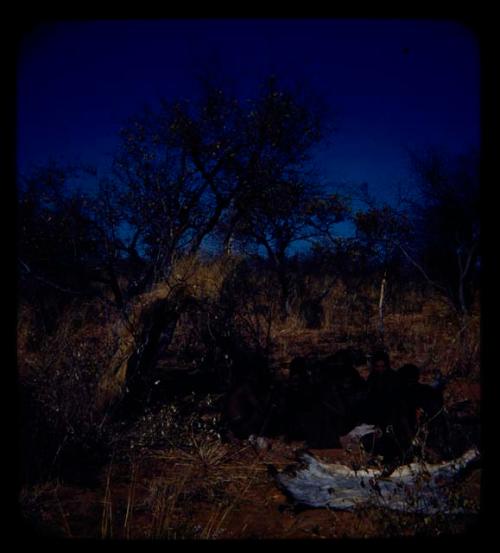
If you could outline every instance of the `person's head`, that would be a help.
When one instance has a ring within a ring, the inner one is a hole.
[[[289,378],[292,385],[301,385],[308,384],[310,377],[309,371],[306,359],[302,357],[297,357],[292,360],[289,369]]]
[[[379,374],[383,373],[390,368],[390,363],[389,356],[387,352],[383,350],[375,351],[371,357],[371,368],[372,372]]]
[[[398,369],[397,373],[400,379],[405,383],[409,385],[413,385],[418,383],[420,375],[419,368],[413,364],[406,364]]]

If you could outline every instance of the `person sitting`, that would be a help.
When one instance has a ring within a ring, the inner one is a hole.
[[[406,407],[406,416],[414,436],[421,430],[425,430],[427,446],[445,451],[447,445],[447,427],[444,412],[443,383],[425,384],[420,382],[420,369],[412,364],[405,364],[396,372],[399,380],[400,393]]]
[[[318,426],[321,426],[318,407],[317,388],[313,360],[301,357],[297,357],[291,362],[289,370],[290,375],[285,397],[285,410],[284,414],[285,424],[285,432],[287,440],[292,440],[305,441],[313,448],[317,441]]]
[[[361,410],[366,394],[366,383],[354,366],[361,364],[360,360],[354,356],[352,350],[346,349],[337,352],[323,361],[320,374],[320,395],[322,403],[331,416],[332,427],[336,430],[339,435],[343,435],[362,422],[361,415]]]
[[[381,437],[375,441],[373,453],[382,455],[385,463],[390,464],[407,461],[411,448],[414,433],[407,403],[407,397],[401,393],[401,380],[397,377],[397,372],[392,369],[388,353],[383,350],[377,350],[371,357],[371,370],[366,382],[367,386],[366,398],[362,415],[365,423],[372,424],[379,427],[382,432]]]
[[[351,350],[345,349],[323,359],[313,359],[295,358],[290,367],[290,381],[289,394],[287,399],[289,428],[288,437],[292,439],[304,440],[310,448],[340,448],[340,436],[352,429],[360,420],[360,407],[364,399],[365,383],[355,368],[358,359]]]
[[[269,381],[268,368],[263,361],[256,357],[248,356],[247,360],[239,360],[239,364],[235,368],[232,375],[232,383],[224,401],[222,422],[229,430],[229,437],[235,437],[239,439],[247,438],[252,434],[260,435],[263,431],[267,420],[267,410],[269,399]]]

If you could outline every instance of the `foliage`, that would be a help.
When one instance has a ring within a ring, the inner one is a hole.
[[[312,185],[303,167],[312,146],[321,138],[321,120],[312,108],[270,79],[263,86],[257,97],[244,102],[209,84],[199,99],[191,101],[163,102],[159,113],[148,110],[141,116],[132,118],[122,131],[122,146],[115,160],[115,177],[124,191],[121,200],[125,222],[134,238],[131,251],[147,260],[149,268],[143,280],[145,285],[167,277],[174,260],[182,253],[196,253],[206,238],[218,235],[226,246],[235,239],[245,243],[252,242],[270,249],[274,243],[277,256],[282,255],[305,223],[300,221],[299,209]]]
[[[413,206],[415,215],[414,222],[417,257],[432,281],[439,283],[458,310],[465,314],[469,312],[474,298],[474,290],[478,284],[480,261],[479,236],[480,232],[479,199],[479,155],[475,152],[449,158],[434,149],[422,154],[413,154],[412,159],[421,195],[420,201]]]
[[[97,392],[97,382],[103,366],[107,365],[116,346],[116,338],[108,321],[117,315],[98,302],[82,304],[74,300],[61,317],[53,335],[43,334],[38,341],[28,340],[31,333],[38,332],[36,319],[25,314],[22,319],[23,332],[26,338],[18,342],[19,384],[21,415],[20,428],[24,477],[28,480],[46,477],[86,477],[107,457],[106,428],[102,426],[100,417],[93,408]]]

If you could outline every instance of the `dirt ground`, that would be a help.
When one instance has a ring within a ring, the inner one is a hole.
[[[243,440],[226,443],[201,433],[188,448],[177,442],[175,446],[129,443],[115,448],[111,460],[101,467],[92,482],[72,482],[68,480],[51,480],[22,489],[19,498],[20,514],[27,532],[39,537],[112,539],[125,540],[183,539],[190,540],[260,539],[287,540],[302,539],[379,538],[383,537],[463,535],[475,531],[480,518],[481,496],[481,468],[475,468],[453,487],[452,493],[458,504],[464,506],[468,514],[456,515],[439,514],[431,516],[405,514],[374,507],[361,507],[353,512],[303,508],[294,504],[277,486],[270,467],[280,471],[297,462],[297,454],[306,444],[297,442],[287,443],[282,438],[267,439],[258,444]],[[467,419],[478,420],[481,397],[479,379],[457,377],[449,381],[445,391],[445,406],[460,405],[461,420],[454,431],[463,435],[464,449],[470,441]],[[276,351],[272,354],[277,367],[285,367],[294,356],[313,350],[319,355],[344,345],[330,333],[305,333],[300,338],[276,340]],[[363,466],[366,461],[364,451],[351,449],[309,450],[322,461],[343,463],[352,468]],[[395,350],[393,357],[395,366],[408,360],[408,354]],[[412,355],[411,359],[425,367],[425,360]],[[366,378],[367,367],[359,367],[360,374]],[[148,423],[151,433],[157,431]]]
[[[214,445],[207,458],[173,450],[143,450],[126,459],[116,453],[113,462],[103,468],[95,485],[91,487],[57,482],[49,482],[35,489],[25,491],[21,498],[22,511],[31,530],[38,535],[69,538],[154,539],[309,539],[393,537],[423,535],[455,535],[470,531],[478,521],[481,475],[481,469],[474,469],[457,487],[456,494],[472,513],[465,515],[441,515],[429,517],[405,514],[373,508],[361,508],[354,512],[299,508],[278,488],[269,469],[270,465],[280,471],[296,462],[296,454],[303,444],[267,439],[258,447],[245,441]],[[322,461],[339,462],[353,467],[363,461],[361,451],[333,450],[309,450]]]

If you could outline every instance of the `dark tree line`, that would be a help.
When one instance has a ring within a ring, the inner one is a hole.
[[[19,255],[23,277],[43,279],[62,289],[67,278],[67,262],[72,261],[72,271],[81,279],[101,281],[109,285],[118,304],[167,278],[175,260],[184,254],[197,254],[207,238],[218,239],[227,252],[236,243],[240,248],[251,245],[262,249],[280,279],[284,310],[288,299],[286,267],[290,246],[297,240],[315,235],[315,217],[328,227],[341,219],[339,205],[334,197],[325,198],[305,165],[311,150],[322,138],[324,123],[320,113],[297,96],[279,87],[273,78],[262,86],[257,98],[246,101],[231,97],[216,87],[208,87],[197,101],[163,102],[160,111],[149,110],[129,120],[121,132],[120,148],[114,160],[113,174],[98,182],[99,192],[94,197],[73,194],[63,186],[71,175],[56,167],[45,168],[26,179],[19,191],[20,212]],[[127,270],[128,282],[124,289],[118,277],[124,266]],[[85,288],[84,283],[72,282],[78,289]]]
[[[359,269],[397,276],[402,270],[419,277],[444,294],[463,315],[470,310],[480,267],[479,232],[479,177],[477,156],[471,155],[449,160],[437,152],[414,155],[412,161],[421,196],[403,209],[373,203],[363,210],[352,211],[346,198],[320,186],[318,177],[309,168],[313,150],[329,133],[327,114],[299,94],[284,88],[273,77],[264,83],[255,97],[244,101],[215,86],[206,85],[196,99],[173,102],[164,101],[158,110],[149,109],[129,120],[122,130],[111,174],[99,179],[84,171],[86,181],[95,179],[96,193],[74,191],[68,184],[78,171],[48,164],[20,180],[18,190],[18,252],[21,293],[39,297],[93,295],[104,289],[109,290],[116,305],[123,308],[131,298],[152,288],[154,284],[168,278],[176,259],[201,252],[209,242],[218,246],[220,253],[253,254],[264,258],[279,282],[281,313],[288,315],[293,284],[291,258],[294,244],[301,239],[311,242],[317,255],[331,261],[330,272],[350,277]],[[335,224],[348,219],[355,224],[356,236],[340,238],[335,233]]]
[[[434,289],[439,291],[462,316],[470,312],[479,283],[480,260],[479,171],[480,162],[478,153],[474,151],[458,156],[450,157],[434,148],[423,152],[411,154],[411,163],[417,183],[417,196],[407,200],[402,207],[376,206],[370,201],[367,210],[356,213],[355,219],[358,236],[372,251],[377,253],[384,270],[392,272],[399,267],[407,266]]]

